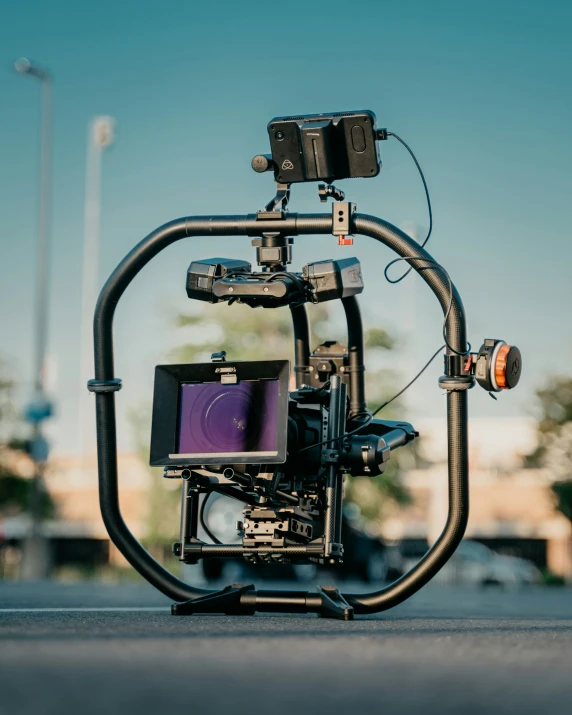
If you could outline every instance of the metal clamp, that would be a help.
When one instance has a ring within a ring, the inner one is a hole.
[[[321,458],[322,464],[327,465],[334,465],[340,463],[340,454],[338,450],[329,448],[322,450]]]
[[[344,365],[340,366],[339,371],[344,374],[355,373],[360,373],[365,372],[366,369],[364,364],[360,364],[356,365]]]
[[[278,183],[276,196],[265,206],[264,212],[259,212],[259,214],[272,213],[279,214],[281,218],[282,218],[288,204],[290,196],[290,191],[291,185],[289,184]],[[268,218],[268,216],[262,216],[262,218]]]
[[[439,387],[448,391],[464,391],[472,388],[475,384],[475,380],[473,376],[453,376],[443,375],[438,379]]]
[[[352,230],[352,217],[356,210],[356,204],[351,202],[337,201],[332,204],[332,232],[334,236],[338,237],[338,245],[353,245]]]

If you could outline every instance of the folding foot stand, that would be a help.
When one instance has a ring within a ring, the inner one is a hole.
[[[230,615],[252,615],[257,611],[268,612],[307,613],[315,612],[319,617],[343,620],[354,620],[354,610],[336,588],[329,586],[317,587],[317,593],[281,591],[257,591],[253,585],[245,585],[235,584],[220,591],[180,603],[174,603],[171,608],[172,615],[183,616],[204,613],[214,613]]]

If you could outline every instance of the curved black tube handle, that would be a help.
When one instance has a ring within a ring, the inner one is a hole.
[[[112,326],[115,308],[125,289],[144,266],[163,249],[176,241],[189,236],[257,236],[268,230],[279,230],[292,236],[306,234],[327,234],[332,232],[332,216],[328,214],[298,216],[293,214],[280,221],[257,221],[255,216],[201,217],[179,219],[166,224],[150,234],[127,255],[107,281],[100,294],[94,316],[94,352],[96,381],[114,381]],[[468,517],[468,476],[467,393],[463,392],[448,392],[449,508],[447,523],[440,537],[413,569],[388,587],[370,594],[348,594],[344,596],[357,613],[371,613],[387,609],[405,600],[430,580],[451,556],[464,534]],[[96,392],[96,416],[100,505],[103,519],[111,539],[137,571],[164,594],[178,601],[190,600],[211,592],[190,586],[167,571],[149,554],[129,530],[123,519],[119,505],[115,408],[114,392]],[[378,218],[356,214],[354,218],[354,233],[369,236],[383,243],[402,256],[427,260],[411,264],[436,295],[445,314],[448,308],[451,288],[445,274],[436,267],[426,269],[431,256],[408,236],[392,225]],[[462,352],[466,349],[466,327],[463,307],[456,289],[452,286],[453,296],[446,326],[448,340],[453,349]],[[309,593],[305,603],[308,611],[316,610],[318,596]]]
[[[369,594],[344,594],[345,600],[354,607],[356,613],[373,613],[388,609],[404,601],[425,585],[441,568],[455,551],[465,532],[469,513],[467,389],[460,391],[448,391],[447,398],[448,461],[448,484],[449,506],[446,524],[440,536],[421,560],[411,570],[389,586]],[[467,348],[466,325],[463,305],[455,287],[438,268],[427,269],[427,261],[409,262],[432,289],[446,314],[453,292],[451,307],[447,320],[446,329],[448,343],[455,351],[464,352]],[[430,255],[408,236],[392,225],[375,217],[357,215],[355,221],[356,233],[370,236],[386,244],[401,256],[433,260]]]
[[[306,376],[309,376],[310,364],[310,331],[307,311],[305,303],[294,306],[290,306],[291,315],[293,324],[294,342],[294,370],[297,390],[307,381]]]

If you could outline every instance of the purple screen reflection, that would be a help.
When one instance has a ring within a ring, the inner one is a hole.
[[[277,380],[243,381],[236,384],[224,385],[217,383],[183,383],[180,388],[180,410],[179,419],[178,454],[202,454],[264,452],[271,454],[277,454],[277,413],[279,385]]]

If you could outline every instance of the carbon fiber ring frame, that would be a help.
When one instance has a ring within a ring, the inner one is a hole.
[[[256,215],[184,218],[172,221],[156,229],[132,249],[112,274],[101,291],[94,314],[94,342],[95,380],[114,381],[113,336],[113,318],[118,301],[135,276],[161,251],[176,241],[193,236],[259,236],[268,231],[280,231],[289,236],[332,233],[332,214],[289,215],[281,220],[257,220]],[[447,396],[447,413],[449,469],[449,506],[447,522],[441,535],[417,565],[394,583],[378,591],[367,594],[344,594],[345,598],[357,613],[372,613],[388,609],[407,599],[429,581],[450,558],[464,534],[468,517],[468,472],[467,393],[450,391]],[[196,600],[215,592],[190,586],[163,568],[145,549],[129,530],[122,517],[119,501],[115,409],[114,392],[99,392],[95,394],[100,504],[103,519],[111,539],[132,566],[161,592],[177,601]],[[427,262],[432,257],[406,234],[380,218],[354,213],[352,233],[369,236],[384,244],[401,256],[425,259],[411,264],[433,291],[446,314],[450,298],[450,287],[446,275],[435,266],[429,269]],[[321,612],[324,600],[320,593],[278,592],[244,590],[239,601],[244,603],[245,611]],[[446,328],[449,345],[461,353],[466,347],[466,327],[463,305],[453,285],[452,305],[448,315]]]

